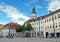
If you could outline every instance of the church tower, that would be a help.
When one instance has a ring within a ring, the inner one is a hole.
[[[33,7],[32,10],[31,18],[36,19],[36,14],[35,7]]]

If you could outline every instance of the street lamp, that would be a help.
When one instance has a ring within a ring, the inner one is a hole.
[[[39,20],[39,37],[41,37],[40,25],[40,22],[41,18],[40,16],[38,22]]]
[[[54,22],[54,17],[52,13],[52,19],[53,23],[54,35],[55,39],[56,37],[55,27]]]
[[[53,24],[54,34],[54,38],[56,38],[55,26],[54,23],[54,14],[52,14],[52,20]],[[49,12],[51,12],[50,10]]]
[[[40,27],[40,19],[39,22],[39,38],[41,36]]]

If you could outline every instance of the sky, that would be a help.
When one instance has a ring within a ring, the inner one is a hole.
[[[49,11],[54,11],[60,8],[60,0],[0,0],[0,24],[6,24],[10,22],[15,22],[21,25],[25,24],[23,23],[25,22],[29,19],[30,19],[31,14],[32,10],[33,5],[34,6],[36,10],[36,14],[38,18],[39,17],[45,15],[49,13]]]

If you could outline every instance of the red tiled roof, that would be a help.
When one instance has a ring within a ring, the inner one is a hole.
[[[37,20],[32,18],[28,20],[23,24],[25,25],[27,23],[32,22]]]
[[[36,19],[30,19],[26,22],[29,22],[36,21]]]
[[[34,18],[28,20],[25,22],[31,22],[36,21],[36,19],[32,19]]]
[[[19,24],[12,22],[10,23],[9,23],[3,26],[1,29],[9,28],[10,29],[15,29],[20,26]]]

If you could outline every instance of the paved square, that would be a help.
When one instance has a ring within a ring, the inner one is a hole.
[[[10,39],[12,38],[8,39],[9,38],[5,39],[7,38],[2,38],[1,40],[0,38],[0,42],[60,42],[60,38],[56,39],[52,38],[51,39],[49,38],[45,39],[47,38],[18,38]]]

